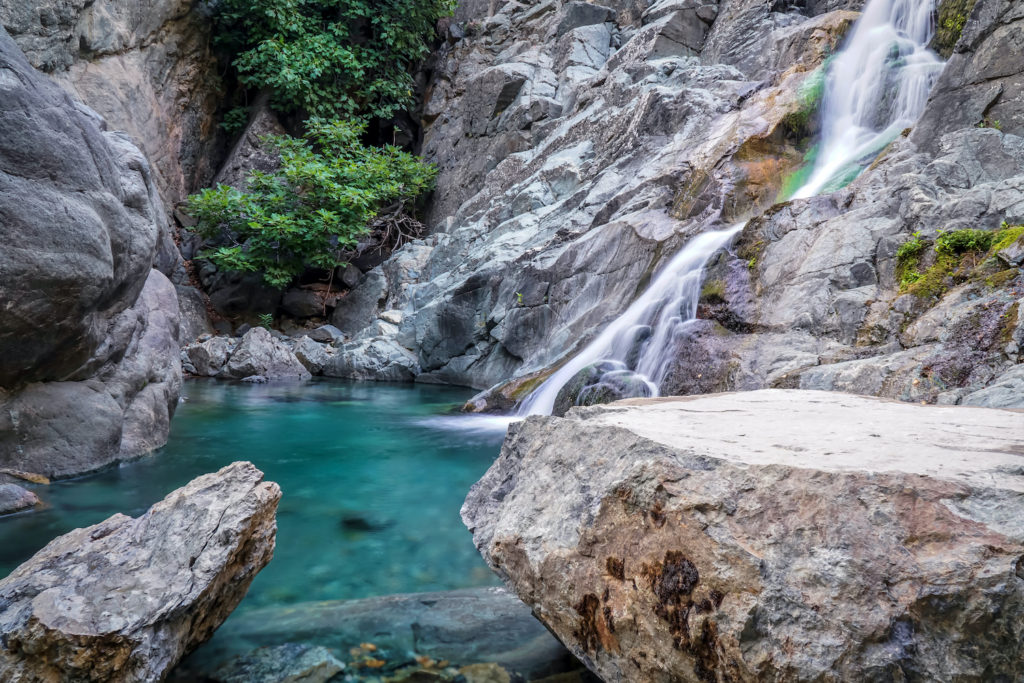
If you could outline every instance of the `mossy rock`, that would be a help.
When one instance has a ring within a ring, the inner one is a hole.
[[[950,58],[977,0],[943,0],[938,4],[936,33],[929,47],[946,59]]]

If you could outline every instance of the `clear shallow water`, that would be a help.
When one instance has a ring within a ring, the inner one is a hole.
[[[189,380],[184,387],[185,402],[178,407],[168,445],[156,454],[91,477],[34,488],[50,507],[43,511],[0,518],[0,576],[5,575],[53,538],[73,528],[92,525],[119,511],[135,517],[168,493],[200,475],[236,460],[251,460],[282,487],[277,548],[273,561],[258,575],[239,610],[313,600],[351,599],[383,594],[494,585],[498,582],[478,555],[458,513],[468,488],[485,472],[499,452],[504,429],[460,428],[460,418],[448,414],[472,395],[470,390],[424,385],[354,384],[328,381],[259,385],[229,384],[208,380]]]

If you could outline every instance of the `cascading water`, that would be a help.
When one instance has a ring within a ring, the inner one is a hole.
[[[742,227],[742,223],[725,230],[705,232],[693,238],[670,262],[640,297],[593,341],[549,378],[524,401],[519,410],[520,415],[551,414],[561,388],[588,366],[599,364],[592,381],[581,388],[579,400],[600,391],[621,392],[634,396],[656,396],[674,355],[675,341],[688,323],[695,319],[704,266],[708,259],[726,245]]]
[[[805,198],[841,188],[855,177],[887,144],[917,120],[943,64],[927,47],[933,33],[934,0],[870,0],[841,52],[834,58],[826,75],[822,106],[822,136],[816,163],[807,182],[792,197]],[[681,333],[695,320],[704,266],[744,225],[740,224],[726,230],[703,233],[691,240],[669,263],[643,295],[581,352],[572,358],[523,401],[518,415],[551,414],[561,390],[573,380],[577,403],[585,404],[623,396],[656,396],[676,354]]]
[[[925,107],[929,93],[944,64],[927,46],[934,33],[933,0],[870,0],[843,48],[828,67],[822,101],[822,135],[816,163],[807,182],[792,197],[805,198],[840,188],[849,182],[887,145],[916,121]]]

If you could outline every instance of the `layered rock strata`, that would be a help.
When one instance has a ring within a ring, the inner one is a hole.
[[[1018,680],[1024,673],[1021,628],[1024,605],[1024,412],[918,405],[826,392],[771,390],[689,398],[639,400],[572,410],[566,418],[530,418],[511,427],[500,458],[469,493],[462,516],[486,560],[545,624],[605,681],[954,680]]]

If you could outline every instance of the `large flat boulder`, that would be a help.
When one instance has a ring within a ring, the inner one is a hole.
[[[511,427],[499,459],[468,495],[462,515],[487,561],[565,644],[605,681],[932,680],[1021,680],[1024,667],[1024,412],[948,406],[923,406],[827,392],[770,390],[689,398],[637,400],[571,411],[566,418],[532,417]]]
[[[250,463],[239,462],[199,478],[173,492],[137,519],[118,514],[99,524],[59,536],[0,583],[0,681],[160,681],[183,655],[208,639],[243,598],[253,578],[271,559],[275,545],[277,504],[281,494],[278,485],[263,480],[263,474]]]

